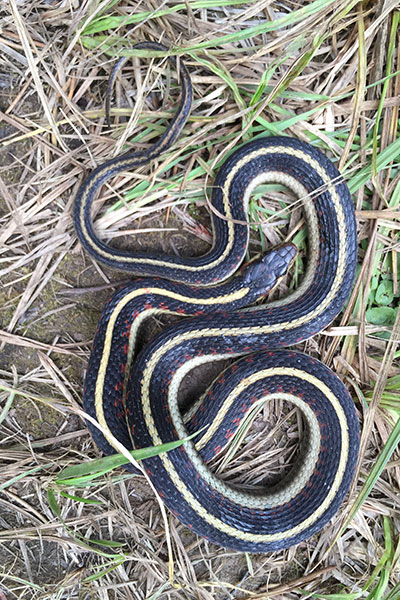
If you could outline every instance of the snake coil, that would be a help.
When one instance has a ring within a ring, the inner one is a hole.
[[[116,292],[103,310],[91,354],[84,389],[84,409],[99,422],[101,429],[88,424],[96,443],[106,454],[115,453],[115,439],[130,449],[156,445],[184,438],[189,433],[201,432],[175,450],[143,461],[145,469],[166,505],[189,528],[213,542],[239,551],[265,552],[285,548],[304,540],[323,527],[334,516],[350,487],[358,454],[359,426],[352,400],[342,382],[323,364],[299,352],[281,349],[316,335],[337,316],[347,299],[354,279],[357,243],[354,211],[348,188],[331,162],[318,149],[298,140],[285,137],[262,137],[245,144],[228,157],[217,175],[211,202],[222,219],[213,215],[214,245],[204,257],[188,258],[144,254],[134,255],[109,247],[96,236],[91,218],[91,206],[102,185],[114,174],[146,164],[160,155],[177,139],[190,111],[192,95],[191,79],[183,62],[179,61],[182,95],[178,111],[161,139],[147,150],[118,156],[95,169],[82,184],[75,203],[74,218],[77,234],[84,247],[99,262],[143,276]],[[300,408],[308,431],[299,461],[284,480],[270,489],[249,493],[219,480],[207,466],[207,462],[225,447],[256,402],[279,397]],[[251,193],[258,184],[270,181],[278,182],[293,190],[304,202],[310,239],[307,271],[298,289],[285,299],[244,309],[269,291],[286,272],[296,252],[291,244],[273,250],[228,281],[243,260],[248,242],[247,207]],[[185,375],[197,365],[229,357],[245,357],[229,367],[201,400],[183,417],[178,406],[178,390]],[[192,316],[168,328],[137,353],[137,333],[144,319],[160,311]],[[145,41],[135,47],[169,52],[164,46]]]

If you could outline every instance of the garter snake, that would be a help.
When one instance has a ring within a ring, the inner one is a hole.
[[[180,439],[193,432],[200,432],[193,441],[188,441],[178,448],[142,462],[160,496],[175,515],[193,531],[218,544],[243,551],[270,551],[288,547],[314,534],[333,517],[350,486],[358,453],[359,427],[353,403],[343,383],[323,364],[297,351],[279,349],[311,337],[329,324],[341,310],[353,284],[356,262],[356,230],[354,212],[349,191],[333,164],[316,147],[288,137],[260,137],[242,146],[230,155],[217,174],[211,202],[224,219],[213,216],[214,245],[205,256],[190,259],[173,256],[135,255],[109,247],[96,236],[91,219],[91,206],[103,183],[121,170],[137,168],[156,158],[176,140],[190,111],[192,92],[190,77],[183,63],[170,59],[177,66],[182,85],[182,95],[178,111],[161,139],[147,150],[124,154],[96,168],[82,184],[76,199],[74,218],[79,240],[95,259],[107,265],[145,276],[116,291],[104,309],[95,336],[84,387],[84,409],[99,422],[102,431],[88,423],[97,445],[107,454],[115,452],[114,437],[128,448],[152,446]],[[207,461],[226,446],[242,419],[258,400],[280,397],[301,409],[308,430],[299,462],[281,483],[260,493],[244,492],[219,480],[207,467]],[[247,307],[266,293],[286,271],[295,254],[291,244],[268,252],[259,263],[252,263],[239,275],[228,280],[243,260],[248,242],[248,227],[244,224],[249,197],[256,186],[267,181],[280,182],[304,200],[309,233],[309,256],[306,274],[296,291],[283,300]],[[227,357],[243,357],[226,370],[204,397],[182,418],[177,398],[181,381],[194,366]],[[143,319],[160,311],[192,316],[165,329],[137,354],[137,334]],[[168,51],[159,44],[144,42],[136,47]]]

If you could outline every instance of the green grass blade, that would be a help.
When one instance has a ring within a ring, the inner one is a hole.
[[[39,471],[50,467],[53,466],[53,463],[46,463],[46,464],[38,466],[37,466],[14,477],[9,480],[1,485],[0,486],[0,491],[1,491],[13,485],[20,480]]]
[[[350,513],[342,530],[343,533],[370,493],[374,486],[400,442],[400,419],[399,419],[392,430],[386,443],[372,469],[357,497],[353,505]]]
[[[182,48],[171,48],[170,54],[175,55],[180,55],[192,51],[196,51],[234,43],[245,40],[249,40],[253,37],[281,29],[297,23],[336,3],[335,0],[316,0],[301,8],[291,12],[284,16],[237,32],[217,37]],[[83,34],[81,41],[87,48],[94,48],[101,44],[103,51],[114,56],[116,55],[115,47],[113,41],[119,43],[120,39],[114,39],[109,36],[97,36],[96,39]],[[119,56],[164,56],[165,52],[131,49],[133,50],[126,50]],[[349,10],[357,3],[356,0],[351,0],[343,9]],[[179,5],[182,9],[187,7],[183,4]]]
[[[70,499],[76,502],[80,502],[84,504],[96,505],[100,505],[104,504],[100,501],[95,500],[78,496],[72,495],[65,492],[61,491],[59,495],[67,499]]]
[[[380,123],[389,84],[389,79],[386,79],[383,85],[380,97],[378,109],[375,120],[373,135],[373,147],[372,168],[373,177],[376,178],[378,171],[377,159],[378,155],[378,136],[380,127]],[[398,33],[398,29],[400,18],[400,11],[394,11],[393,16],[389,42],[386,63],[386,76],[389,76],[394,53],[396,50],[396,40]]]
[[[391,166],[399,166],[400,146],[400,138],[399,138],[388,146],[381,152],[379,152],[376,162],[376,171],[377,173],[387,167],[393,160],[398,162]],[[348,186],[351,193],[355,193],[359,188],[367,183],[371,178],[371,164],[369,164],[359,171],[352,177],[348,179]]]
[[[187,10],[187,5],[183,3],[167,8],[162,8],[151,11],[145,11],[136,13],[129,16],[125,16],[104,15],[104,11],[100,12],[102,16],[95,19],[84,29],[83,34],[90,35],[119,28],[122,26],[126,26],[134,24],[141,23],[146,20],[156,19],[170,15],[183,10]],[[191,10],[210,8],[216,7],[214,0],[202,0],[195,2],[191,2],[190,6]],[[217,3],[219,7],[241,5],[250,3],[243,0],[221,0]],[[118,0],[114,0],[106,10],[112,7]]]
[[[128,463],[126,457],[121,454],[114,454],[100,459],[96,459],[86,463],[76,465],[63,469],[56,481],[57,484],[72,484],[71,480],[88,476],[100,476],[118,467]],[[199,434],[199,431],[183,439],[170,442],[154,446],[131,451],[129,452],[135,460],[139,461],[160,455],[162,453],[170,451],[179,447]]]

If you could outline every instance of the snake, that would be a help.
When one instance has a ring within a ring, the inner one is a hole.
[[[354,403],[342,380],[320,361],[290,347],[319,333],[335,319],[347,301],[354,281],[357,258],[357,238],[354,208],[347,185],[332,162],[316,146],[287,136],[259,136],[235,149],[220,167],[211,193],[213,245],[202,257],[187,257],[142,253],[132,254],[104,243],[95,231],[91,208],[104,183],[121,171],[137,169],[160,157],[178,138],[190,113],[193,95],[190,75],[182,59],[178,61],[165,46],[154,42],[140,42],[135,48],[161,51],[177,71],[182,90],[179,107],[162,137],[148,148],[119,155],[94,169],[80,186],[74,206],[74,223],[80,243],[96,261],[113,268],[131,272],[136,278],[115,291],[103,309],[92,346],[83,391],[83,405],[90,418],[87,424],[98,447],[107,455],[117,452],[120,443],[130,450],[181,441],[180,446],[142,461],[142,466],[166,506],[189,530],[222,547],[245,552],[269,552],[284,549],[308,539],[326,525],[338,511],[353,481],[358,454],[360,430]],[[222,480],[208,466],[210,460],[224,450],[240,431],[241,424],[260,404],[279,398],[300,410],[305,425],[297,458],[288,473],[274,485],[249,490]],[[249,241],[248,204],[255,187],[266,182],[276,182],[293,191],[303,204],[308,228],[308,252],[306,272],[296,290],[283,298],[265,303],[265,297],[289,270],[297,251],[290,242],[271,249],[243,266]],[[211,385],[207,392],[182,414],[179,404],[179,391],[184,378],[194,367],[224,359],[235,359]],[[140,347],[141,327],[147,318],[166,312],[183,317]]]

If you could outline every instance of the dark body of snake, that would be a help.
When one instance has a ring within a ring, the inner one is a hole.
[[[161,139],[147,150],[118,156],[95,169],[79,188],[74,215],[78,238],[93,257],[107,265],[146,276],[117,291],[104,309],[95,338],[85,383],[84,404],[87,413],[99,423],[101,430],[88,423],[97,445],[107,454],[118,451],[121,443],[127,448],[139,448],[174,441],[200,430],[198,436],[169,452],[144,461],[144,467],[164,502],[183,523],[205,538],[229,548],[256,552],[283,549],[311,536],[333,517],[350,486],[358,454],[359,426],[352,400],[341,381],[325,365],[299,352],[279,349],[303,341],[321,331],[337,316],[350,294],[356,266],[356,227],[351,195],[335,167],[317,148],[289,137],[264,137],[253,140],[231,154],[220,169],[213,188],[212,203],[220,217],[213,215],[214,245],[205,256],[194,259],[144,254],[134,255],[109,247],[96,236],[91,219],[91,206],[103,183],[120,171],[137,168],[156,158],[177,139],[190,111],[192,91],[189,75],[183,61],[178,61],[183,93],[178,111]],[[272,489],[251,493],[226,484],[211,472],[205,463],[224,448],[238,428],[241,421],[259,401],[279,397],[301,408],[307,432],[301,459],[286,478]],[[309,255],[307,271],[298,289],[286,299],[242,309],[269,291],[286,271],[294,256],[294,247],[289,244],[266,254],[259,263],[251,263],[243,273],[226,282],[245,258],[249,234],[246,212],[250,194],[258,184],[274,180],[292,189],[303,200],[309,229]],[[218,359],[245,356],[226,370],[201,401],[183,418],[178,407],[178,390],[184,375],[195,366]],[[139,327],[146,317],[161,311],[193,316],[165,329],[137,355],[136,343]],[[137,48],[168,51],[159,44],[144,41]]]

